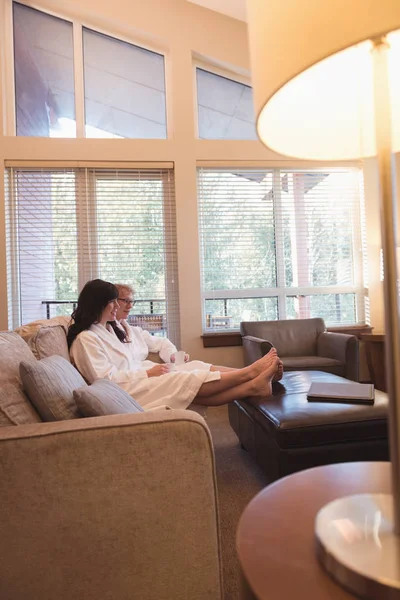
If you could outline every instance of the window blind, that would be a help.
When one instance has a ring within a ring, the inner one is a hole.
[[[180,341],[177,267],[175,199],[173,169],[42,168],[12,167],[7,170],[8,211],[7,215],[9,287],[13,291],[11,301],[12,327],[38,319],[63,314],[71,314],[80,290],[87,281],[98,277],[114,283],[127,283],[134,287],[137,301],[131,314],[132,322],[148,329],[156,335],[168,335],[177,345]]]
[[[329,169],[319,170],[202,168],[198,168],[198,193],[204,330],[239,329],[240,321],[322,317],[328,325],[364,322],[364,303],[361,213],[360,207],[362,194],[360,170],[354,169]]]

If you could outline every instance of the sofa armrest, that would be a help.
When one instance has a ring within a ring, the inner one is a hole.
[[[222,592],[219,531],[214,457],[210,434],[204,420],[194,412],[181,410],[160,410],[128,415],[120,415],[0,428],[0,470],[2,513],[0,596],[12,599],[28,597],[44,600],[69,600],[73,598],[122,600],[137,598],[141,600],[202,599],[221,599]]]
[[[269,351],[273,346],[271,343],[264,339],[259,338],[252,336],[248,335],[242,337],[242,343],[244,350],[244,360],[246,366],[254,362],[269,352]]]
[[[330,332],[325,332],[318,335],[317,346],[317,355],[338,360],[345,365],[345,377],[354,381],[359,381],[359,355],[358,340],[356,336],[346,334]]]

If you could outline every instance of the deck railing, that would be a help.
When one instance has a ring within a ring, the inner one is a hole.
[[[137,299],[135,303],[136,311],[138,306],[143,308],[147,312],[138,312],[130,314],[128,320],[130,324],[139,326],[147,330],[152,333],[166,333],[166,314],[157,310],[160,304],[166,303],[165,299]],[[71,314],[76,308],[77,304],[77,300],[43,300],[41,304],[46,306],[46,318],[51,319],[51,307],[56,306],[71,305]]]

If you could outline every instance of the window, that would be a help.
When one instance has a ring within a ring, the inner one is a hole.
[[[238,329],[241,321],[323,317],[328,325],[362,322],[364,318],[364,299],[360,203],[360,174],[358,170],[319,170],[309,171],[278,169],[263,170],[213,169],[200,168],[198,174],[198,183],[204,330]]]
[[[204,139],[253,140],[257,139],[253,103],[252,89],[248,86],[196,67],[198,115],[198,127],[199,137]]]
[[[167,138],[164,61],[163,56],[136,46],[84,28],[83,33],[86,137],[160,138]]]
[[[64,137],[76,137],[75,119],[74,73],[73,56],[73,32],[71,23],[17,3],[13,3],[14,51],[15,85],[16,126],[17,136]]]
[[[135,288],[137,301],[133,312],[154,334],[167,335],[179,344],[179,334],[175,212],[173,172],[169,169],[114,170],[77,168],[63,169],[32,169],[8,168],[8,208],[7,225],[8,237],[9,283],[14,292],[12,299],[12,328],[39,318],[71,313],[79,291],[86,281],[97,277],[114,282],[129,283]]]
[[[84,94],[77,93],[76,103],[78,115],[85,116],[85,136],[89,138],[143,138],[163,139],[167,138],[165,78],[164,56],[137,46],[82,27],[83,54],[74,56],[73,28],[79,26],[18,3],[14,1],[13,10],[16,130],[18,136],[58,137],[76,137],[75,97],[74,86],[75,70],[81,71],[74,61],[79,64],[83,62],[84,78]]]

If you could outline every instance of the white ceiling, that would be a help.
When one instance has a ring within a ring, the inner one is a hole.
[[[222,13],[234,18],[242,21],[246,21],[246,0],[186,0],[199,5],[209,9],[215,11]]]

